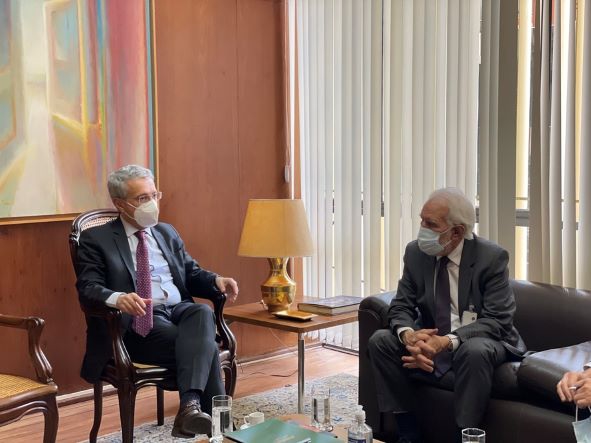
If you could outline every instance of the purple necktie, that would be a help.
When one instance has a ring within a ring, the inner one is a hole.
[[[151,302],[152,297],[151,284],[151,277],[148,252],[148,248],[145,231],[141,230],[133,234],[139,239],[136,252],[136,285],[137,293],[142,299],[151,300],[146,305],[146,314],[143,316],[135,316],[133,322],[133,328],[137,333],[143,337],[147,336],[153,326],[153,312]]]
[[[449,275],[447,268],[449,261],[448,256],[443,256],[439,261],[439,266],[436,279],[435,297],[436,305],[436,326],[438,329],[438,335],[443,336],[451,332],[451,301]],[[438,378],[442,376],[451,368],[452,358],[452,354],[445,350],[435,356],[435,374]]]

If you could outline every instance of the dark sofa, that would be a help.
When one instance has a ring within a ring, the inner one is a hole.
[[[591,329],[591,292],[544,284],[516,280],[511,282],[515,295],[517,306],[514,322],[530,351],[543,351],[533,353],[520,362],[508,362],[496,369],[490,403],[481,427],[487,431],[487,443],[535,442],[540,443],[564,443],[575,442],[571,423],[574,419],[574,405],[562,404],[556,395],[555,387],[565,370],[581,370],[584,363],[591,360]],[[378,329],[387,327],[386,314],[394,291],[368,297],[362,301],[359,310],[359,402],[365,409],[368,423],[372,428],[376,437],[387,442],[395,442],[397,433],[393,413],[380,413],[377,408],[375,385],[370,362],[367,353],[367,343],[372,334]],[[417,394],[421,409],[418,413],[424,442],[441,443],[451,442],[454,430],[453,393],[438,387],[417,383]]]

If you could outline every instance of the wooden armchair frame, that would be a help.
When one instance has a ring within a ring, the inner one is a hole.
[[[0,326],[26,330],[28,334],[28,351],[36,373],[36,381],[27,378],[14,376],[6,374],[0,374],[0,394],[4,391],[8,392],[13,391],[12,395],[0,395],[0,422],[0,426],[16,421],[29,413],[42,412],[45,416],[44,443],[52,443],[56,441],[59,418],[56,399],[58,389],[52,378],[52,369],[39,344],[42,331],[44,327],[44,320],[37,317],[21,317],[4,315],[0,314]],[[1,386],[6,382],[9,386]]]
[[[80,306],[88,322],[91,317],[97,317],[106,321],[112,343],[113,357],[104,370],[99,381],[94,384],[94,422],[89,437],[91,443],[96,442],[102,415],[102,398],[103,382],[111,383],[117,390],[119,401],[123,443],[132,442],[133,436],[135,400],[137,391],[146,386],[157,386],[157,425],[164,424],[164,401],[163,390],[177,390],[175,372],[162,367],[133,363],[125,347],[121,333],[121,311],[102,304]],[[223,311],[227,296],[220,292],[211,300],[216,320],[220,365],[224,375],[225,392],[232,396],[235,389],[237,372],[236,367],[236,340],[224,320]],[[81,214],[74,220],[69,240],[71,257],[75,270],[78,243],[81,232],[89,228],[102,225],[118,217],[118,211],[111,209],[100,209]]]

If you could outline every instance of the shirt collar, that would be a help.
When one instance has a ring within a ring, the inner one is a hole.
[[[125,220],[124,219],[123,217],[120,217],[122,223],[127,237],[128,239],[136,233],[136,232],[140,230],[138,229]],[[144,230],[148,235],[152,236],[151,229],[152,228],[145,228]]]
[[[464,239],[462,238],[461,242],[457,245],[455,249],[450,252],[447,257],[452,262],[456,265],[459,266],[461,261],[461,259],[464,243]]]

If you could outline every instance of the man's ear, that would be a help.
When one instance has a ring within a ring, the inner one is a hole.
[[[115,207],[119,212],[123,212],[122,208],[122,204],[121,200],[117,198],[113,198],[112,201],[112,202]]]
[[[452,237],[458,239],[460,239],[464,237],[465,231],[465,226],[463,225],[457,225],[452,228]]]

